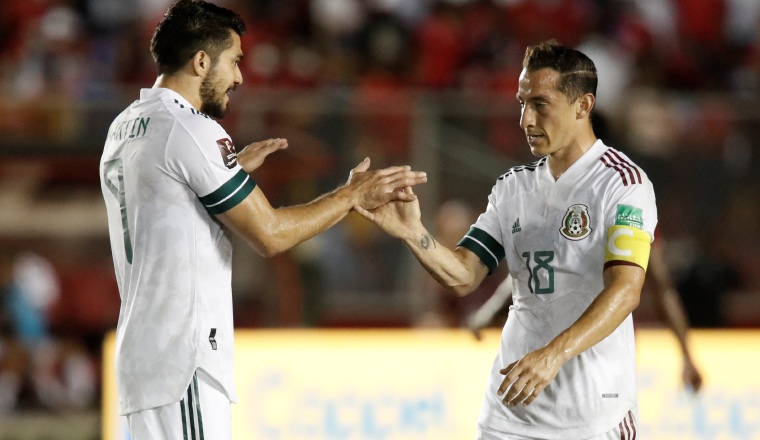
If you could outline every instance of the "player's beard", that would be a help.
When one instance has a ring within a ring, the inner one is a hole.
[[[221,119],[226,115],[228,108],[224,103],[224,97],[228,89],[222,85],[223,81],[217,78],[216,69],[212,69],[208,76],[204,78],[200,86],[201,112],[217,119]]]

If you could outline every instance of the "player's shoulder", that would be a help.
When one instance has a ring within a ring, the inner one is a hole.
[[[501,182],[505,183],[518,181],[529,178],[535,171],[546,166],[546,157],[542,157],[542,158],[529,164],[514,166],[497,178],[497,183]]]
[[[162,100],[165,108],[182,126],[191,131],[204,130],[211,128],[222,128],[217,121],[204,113],[197,110],[188,104],[172,97],[164,97]]]
[[[187,103],[173,97],[164,97],[163,101],[163,105],[167,112],[171,114],[172,124],[172,129],[174,133],[173,139],[178,140],[189,138],[198,145],[211,145],[231,143],[230,137],[225,130],[216,120],[192,107]]]
[[[645,171],[623,152],[612,147],[604,146],[597,163],[600,177],[612,184],[622,185],[624,187],[649,184],[649,180]]]

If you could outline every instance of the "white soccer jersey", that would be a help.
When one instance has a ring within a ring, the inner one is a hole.
[[[113,258],[121,299],[116,344],[116,371],[121,415],[178,402],[183,396],[197,368],[201,368],[222,384],[231,402],[236,400],[233,381],[233,329],[231,283],[231,265],[232,247],[223,227],[213,216],[235,206],[254,189],[255,183],[237,163],[235,150],[229,136],[217,122],[196,110],[179,94],[169,89],[142,89],[139,99],[118,116],[110,127],[100,165],[101,185],[107,209]]]
[[[598,141],[555,182],[543,158],[529,165],[512,168],[499,178],[492,191],[487,208],[459,244],[473,251],[492,271],[504,257],[514,281],[513,303],[502,334],[501,345],[490,374],[479,421],[480,427],[493,433],[507,433],[545,439],[579,439],[601,434],[613,428],[630,409],[637,408],[634,335],[631,315],[608,337],[563,365],[553,382],[528,406],[507,407],[495,393],[505,377],[499,371],[529,352],[541,348],[576,321],[604,287],[603,270],[608,264],[637,264],[645,268],[657,218],[653,188],[645,173],[621,153]],[[634,236],[644,241],[638,243],[631,241]]]

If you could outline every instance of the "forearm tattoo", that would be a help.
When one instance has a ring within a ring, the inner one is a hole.
[[[434,249],[436,246],[435,239],[431,236],[427,234],[423,234],[420,240],[420,245],[423,249],[427,249],[426,250],[432,246]]]

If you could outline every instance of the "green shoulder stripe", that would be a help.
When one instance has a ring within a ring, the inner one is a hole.
[[[495,270],[499,263],[505,256],[504,248],[492,237],[484,231],[474,227],[473,226],[457,245],[465,248],[475,253],[488,268],[490,274]]]
[[[198,198],[210,214],[220,214],[230,209],[239,203],[252,192],[256,185],[255,181],[242,169],[238,173],[216,190],[209,194]]]

